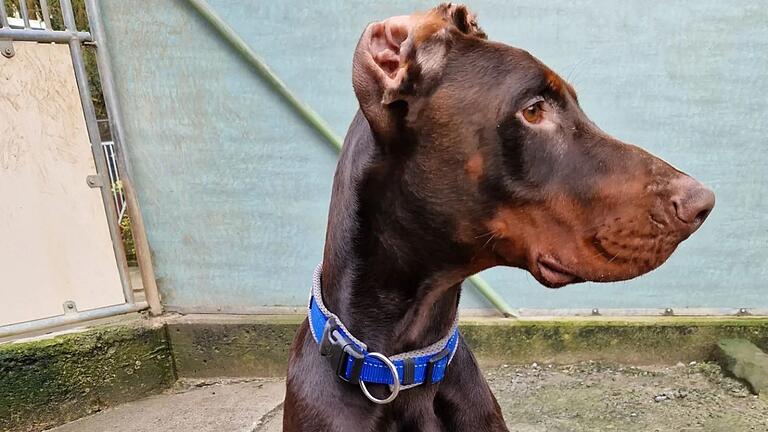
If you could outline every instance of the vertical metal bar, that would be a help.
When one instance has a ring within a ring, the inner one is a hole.
[[[96,45],[97,62],[100,73],[103,94],[109,117],[111,132],[121,177],[128,213],[131,221],[138,263],[146,299],[150,306],[152,314],[157,315],[162,313],[162,306],[158,290],[148,241],[139,205],[132,182],[132,170],[130,159],[127,155],[128,147],[123,139],[124,133],[115,84],[111,67],[110,58],[101,17],[101,11],[97,0],[85,0],[91,34]]]
[[[0,0],[0,25],[4,28],[9,28],[9,26],[7,16],[8,18],[4,0]]]
[[[30,26],[29,16],[27,4],[26,5],[26,0],[19,0],[19,4],[21,16],[24,24],[24,27],[28,29]]]
[[[45,25],[47,31],[53,31],[50,19],[50,10],[48,6],[47,0],[39,0],[40,2],[41,11]]]
[[[116,170],[111,167],[115,166],[116,162],[114,154],[113,143],[111,142],[102,142],[102,146],[104,147],[105,155],[109,162],[108,165],[108,172],[111,185],[115,185],[119,179]],[[113,196],[114,202],[118,211],[118,215],[120,215],[121,211],[118,198],[118,190],[113,187],[111,192]]]
[[[134,303],[134,295],[129,279],[126,256],[119,227],[115,205],[113,204],[107,175],[108,167],[101,142],[95,110],[92,100],[80,42],[78,38],[72,37],[69,42],[70,51],[73,63],[75,76],[78,87],[88,133],[98,175],[103,179],[103,185],[100,189],[107,217],[109,230],[118,267],[119,274],[123,289],[125,299],[127,303]],[[64,24],[67,30],[76,32],[76,26],[72,6],[70,0],[60,0]]]
[[[77,32],[74,16],[72,5],[70,0],[59,0],[60,6],[65,29],[73,32]]]

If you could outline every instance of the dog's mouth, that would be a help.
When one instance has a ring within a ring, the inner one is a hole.
[[[563,265],[553,257],[549,256],[540,256],[536,262],[537,271],[533,274],[542,284],[550,288],[559,288],[568,284],[580,282],[584,282],[584,279],[575,274],[573,271]]]

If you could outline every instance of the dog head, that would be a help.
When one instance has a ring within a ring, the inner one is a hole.
[[[552,288],[580,281],[616,281],[635,277],[661,265],[680,243],[700,227],[714,206],[714,192],[664,161],[635,146],[619,141],[599,129],[582,111],[574,88],[527,51],[487,40],[472,14],[465,7],[445,4],[425,13],[396,17],[370,24],[362,35],[354,54],[353,85],[361,108],[384,155],[398,166],[396,177],[391,177],[392,188],[409,189],[433,215],[440,215],[442,235],[465,250],[471,272],[500,264],[525,268],[541,283]]]

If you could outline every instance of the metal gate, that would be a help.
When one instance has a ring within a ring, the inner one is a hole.
[[[88,23],[78,22],[70,0],[60,0],[58,9],[44,0],[34,1],[20,0],[10,12],[0,0],[0,117],[0,201],[3,205],[0,221],[0,289],[4,300],[0,305],[0,338],[75,322],[145,309],[148,302],[135,300],[119,225],[121,215],[116,205],[116,166],[108,163],[118,161],[109,142],[108,160],[100,135],[84,54],[84,49],[94,49],[113,138],[118,148],[120,124],[111,89],[111,76],[106,52],[100,48],[101,30],[95,1],[87,1]]]

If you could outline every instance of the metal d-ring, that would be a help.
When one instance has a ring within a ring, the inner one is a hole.
[[[397,370],[393,362],[389,358],[378,352],[372,352],[367,355],[376,358],[383,362],[390,370],[392,374],[394,384],[390,385],[390,395],[384,399],[378,399],[371,395],[362,379],[359,382],[360,387],[364,395],[371,401],[377,404],[387,404],[392,402],[397,396],[400,390],[400,381]]]

